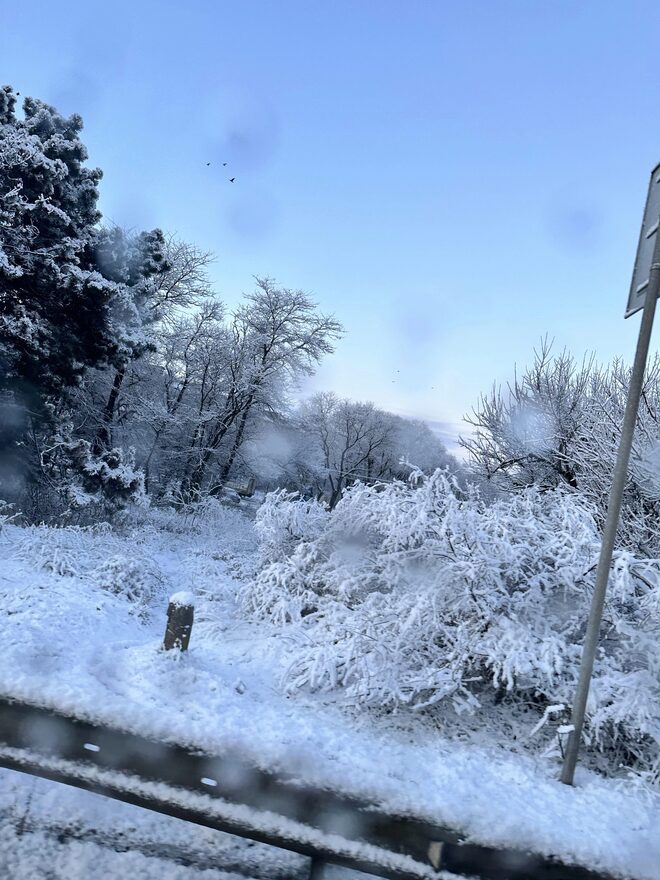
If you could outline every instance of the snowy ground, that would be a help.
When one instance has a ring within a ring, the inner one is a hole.
[[[660,800],[621,782],[610,782],[582,770],[575,790],[558,784],[556,763],[507,753],[485,739],[477,745],[443,736],[421,717],[350,715],[333,698],[283,694],[278,680],[291,648],[277,630],[241,618],[234,601],[238,578],[248,577],[256,542],[249,519],[236,510],[219,508],[204,520],[183,522],[175,515],[157,515],[124,535],[5,527],[0,535],[0,612],[3,616],[3,663],[0,667],[0,692],[163,739],[187,743],[214,752],[237,748],[261,767],[298,775],[312,783],[371,798],[386,808],[451,826],[481,844],[525,848],[638,880],[660,880]],[[197,609],[189,653],[183,656],[160,651],[168,595],[183,588],[197,594]],[[19,799],[26,797],[26,782],[9,773],[2,802],[2,815],[20,815]],[[23,838],[43,831],[17,832],[11,819],[0,858],[21,858]],[[103,801],[94,824],[115,827],[118,805]],[[124,854],[137,877],[139,860],[156,859],[135,849]],[[96,842],[68,840],[63,846],[83,853]],[[193,869],[175,865],[167,875],[160,868],[159,877],[178,878]],[[136,603],[120,592],[127,582],[144,601]],[[108,868],[105,876],[124,876],[126,867]]]

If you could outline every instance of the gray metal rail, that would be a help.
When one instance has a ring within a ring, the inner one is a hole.
[[[283,864],[273,863],[268,857],[271,850],[253,842],[249,850],[215,851],[215,847],[151,839],[135,829],[103,830],[88,826],[83,826],[80,822],[52,821],[44,817],[38,819],[6,816],[3,825],[9,822],[18,838],[35,833],[44,836],[61,845],[73,843],[89,843],[116,853],[137,852],[147,858],[160,860],[201,871],[216,870],[243,877],[247,880],[308,880],[309,870],[308,860],[293,855],[291,861]]]
[[[489,880],[609,880],[604,875],[521,851],[499,850],[462,842],[460,833],[413,818],[389,815],[370,803],[319,788],[304,786],[295,780],[265,772],[236,755],[212,756],[98,725],[6,698],[0,701],[0,766],[82,788],[157,812],[309,856],[315,861],[336,864],[395,880],[419,880],[431,877],[440,869]],[[256,814],[247,818],[230,809],[222,813],[221,805],[250,807]],[[259,815],[286,819],[282,828],[258,821]],[[162,785],[147,789],[125,783],[129,778]],[[287,822],[310,832],[301,834]],[[355,847],[358,842],[369,846]]]

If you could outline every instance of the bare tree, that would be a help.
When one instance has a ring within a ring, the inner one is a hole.
[[[278,287],[269,278],[256,278],[257,290],[246,297],[247,302],[236,311],[232,325],[232,342],[229,366],[229,382],[225,400],[225,413],[210,449],[215,449],[231,427],[235,426],[232,441],[219,475],[219,482],[224,483],[230,474],[238,452],[243,442],[248,421],[255,410],[273,409],[275,404],[302,376],[312,374],[323,356],[333,351],[335,341],[342,335],[342,327],[333,317],[319,313],[315,304],[306,293]],[[204,474],[203,468],[208,460],[207,454],[193,476],[192,488],[199,490]]]
[[[135,254],[140,254],[140,238],[132,235],[119,228],[105,230],[104,247],[108,252],[104,260],[120,279],[126,279],[125,304],[116,317],[117,335],[122,341],[112,378],[106,374],[105,378],[111,380],[105,403],[100,412],[100,420],[93,446],[97,452],[112,445],[112,426],[116,413],[123,384],[131,367],[146,351],[156,348],[159,335],[175,321],[182,310],[189,309],[210,296],[210,286],[206,270],[212,259],[212,255],[171,236],[164,240],[161,235],[163,261],[157,267],[139,266],[139,273],[132,269],[132,263],[140,263]]]
[[[476,428],[474,436],[460,439],[477,472],[503,490],[515,490],[523,486],[536,485],[545,488],[560,486],[578,492],[592,503],[597,519],[604,521],[631,372],[619,359],[607,367],[598,366],[591,357],[579,363],[566,351],[553,357],[550,345],[544,341],[531,366],[505,390],[497,388],[482,398],[474,412],[465,420]],[[644,383],[620,528],[620,541],[646,555],[660,550],[660,533],[657,527],[660,495],[658,444],[660,437],[660,360],[657,356],[648,368]]]
[[[145,479],[148,489],[154,463],[158,461],[170,480],[189,467],[205,437],[206,426],[213,420],[214,410],[226,384],[225,370],[227,335],[222,304],[209,299],[194,312],[171,321],[163,330],[156,356],[143,367],[135,410],[137,419],[143,427],[142,434],[152,435],[146,447],[144,461]],[[163,489],[163,482],[159,477],[158,482]]]
[[[392,417],[387,413],[378,409],[371,403],[362,403],[341,399],[331,393],[321,393],[314,396],[303,405],[301,415],[303,429],[316,439],[321,453],[322,490],[331,508],[337,504],[345,487],[359,479],[372,481],[390,474],[392,466],[397,459],[392,443],[395,427]]]

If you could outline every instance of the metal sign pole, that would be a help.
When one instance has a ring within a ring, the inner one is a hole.
[[[660,290],[660,235],[656,234],[637,345],[609,501],[589,618],[583,648],[579,678],[571,718],[573,729],[569,737],[560,781],[572,786],[584,720],[587,701],[595,657],[598,645],[600,627],[627,472],[646,366],[657,296]]]

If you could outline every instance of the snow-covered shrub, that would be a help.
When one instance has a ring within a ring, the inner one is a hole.
[[[0,534],[4,525],[19,517],[20,515],[15,509],[14,505],[5,501],[0,498]]]
[[[78,522],[93,522],[102,517],[112,518],[128,507],[147,507],[149,503],[144,486],[144,473],[135,465],[135,451],[131,448],[125,450],[118,448],[96,450],[88,440],[75,438],[71,424],[63,424],[50,443],[41,453],[40,458],[42,473],[52,489],[67,506],[61,515],[68,517],[78,513]]]
[[[460,713],[503,701],[511,710],[532,704],[541,713],[550,706],[556,723],[564,722],[574,691],[600,541],[591,509],[575,495],[561,489],[545,491],[529,488],[488,505],[473,488],[465,492],[440,470],[428,480],[415,473],[417,488],[400,482],[377,488],[358,484],[346,491],[339,505],[295,539],[279,541],[276,554],[270,544],[257,579],[243,590],[242,603],[252,612],[288,626],[296,645],[285,679],[288,687],[327,691],[341,686],[350,702],[379,708],[449,706]],[[660,592],[657,563],[645,560],[643,569],[630,554],[619,552],[617,556],[604,621],[605,630],[588,711],[588,734],[601,749],[618,748],[622,762],[652,765],[660,740],[659,624]],[[300,501],[283,496],[270,500],[269,522],[297,521]]]
[[[111,592],[142,608],[146,605],[163,579],[159,566],[144,550],[140,542],[127,536],[120,536],[106,523],[88,527],[71,526],[63,527],[41,526],[10,527],[5,530],[6,539],[10,542],[13,554],[36,568],[48,571],[59,576],[88,580],[101,589]],[[131,541],[131,553],[127,554],[127,541]]]
[[[70,481],[66,488],[67,497],[74,507],[85,507],[99,503],[111,509],[118,510],[129,504],[143,505],[148,502],[144,491],[144,477],[142,472],[135,467],[133,450],[126,451],[116,448],[98,453],[94,453],[89,442],[84,439],[67,444],[67,452],[71,460]]]
[[[301,540],[312,540],[320,536],[330,521],[330,516],[326,505],[316,500],[301,498],[297,493],[281,489],[267,495],[257,512],[255,525],[259,536],[262,556],[264,560],[271,561],[285,559]]]
[[[97,586],[116,595],[121,596],[138,607],[143,613],[147,604],[153,597],[157,581],[152,571],[144,565],[143,560],[128,557],[124,555],[116,555],[108,558],[92,571],[92,577]]]
[[[63,528],[52,527],[43,525],[12,529],[9,536],[16,556],[28,562],[36,568],[45,570],[61,576],[81,577],[94,566],[94,561],[100,545],[110,539],[109,528],[104,524],[92,527],[83,527],[71,526]]]

